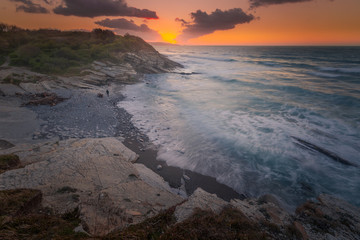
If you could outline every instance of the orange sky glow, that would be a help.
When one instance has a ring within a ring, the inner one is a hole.
[[[360,0],[301,0],[297,3],[287,3],[262,6],[250,9],[251,0],[224,0],[220,1],[210,0],[184,0],[180,1],[158,0],[105,0],[126,3],[128,7],[139,9],[146,9],[156,13],[159,19],[149,19],[145,17],[100,15],[92,17],[55,14],[52,10],[60,5],[64,7],[66,0],[60,0],[47,1],[41,0],[30,0],[36,5],[48,9],[48,13],[26,13],[18,7],[23,5],[24,0],[0,0],[0,22],[30,29],[47,28],[54,28],[64,30],[89,30],[99,27],[112,30],[120,34],[129,33],[143,38],[148,41],[164,42],[195,45],[360,45]],[[247,22],[230,24],[225,22],[223,26],[216,21],[221,22],[223,17],[217,19],[215,15],[211,20],[214,26],[201,20],[192,19],[190,14],[200,10],[210,15],[217,9],[226,14],[229,9],[240,9],[248,16],[254,17]],[[126,19],[134,30],[108,28],[95,23],[103,21],[106,17],[110,21],[121,18]],[[181,19],[189,25],[182,25],[180,21],[175,21],[176,17]],[[207,24],[206,30],[198,30],[197,25],[202,27]],[[184,32],[192,30],[191,34],[185,38]],[[252,0],[265,2],[268,0]],[[189,26],[189,30],[184,30]],[[216,27],[218,23],[220,27]]]

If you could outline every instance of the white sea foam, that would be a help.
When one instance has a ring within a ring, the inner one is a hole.
[[[203,74],[187,75],[174,74],[148,75],[145,79],[146,83],[127,86],[124,91],[126,98],[118,104],[133,115],[132,122],[159,147],[158,158],[165,160],[168,164],[196,171],[214,177],[241,193],[246,193],[254,196],[270,192],[276,194],[291,206],[309,197],[314,197],[322,191],[340,195],[360,205],[360,195],[354,190],[360,186],[360,177],[357,173],[358,169],[344,166],[318,151],[304,147],[295,139],[301,139],[335,154],[356,164],[360,164],[360,148],[359,111],[360,104],[343,106],[337,104],[341,103],[342,85],[330,80],[326,82],[327,77],[336,78],[339,74],[331,70],[321,70],[318,82],[304,80],[303,68],[289,72],[281,70],[269,72],[267,67],[249,63],[229,62],[216,62],[199,57],[199,61],[187,68],[183,72],[199,72]],[[186,65],[189,58],[185,53],[183,57],[175,56],[182,63]],[[314,94],[317,88],[326,94]],[[209,58],[218,57],[209,52]],[[353,92],[353,98],[359,97]],[[349,99],[344,97],[345,103]]]

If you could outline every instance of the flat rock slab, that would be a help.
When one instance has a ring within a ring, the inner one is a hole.
[[[16,99],[8,99],[0,98],[0,139],[6,139],[6,140],[16,144],[20,140],[24,142],[31,141],[32,139],[33,133],[39,130],[41,121],[38,120],[36,113],[26,108],[20,107],[21,102]]]
[[[182,198],[162,188],[153,187],[141,179],[138,172],[132,163],[137,159],[137,155],[125,147],[117,138],[98,138],[96,139],[71,139],[53,143],[27,150],[28,154],[23,154],[24,157],[28,156],[32,159],[24,161],[33,162],[23,168],[6,172],[0,175],[0,190],[22,188],[40,189],[43,193],[43,206],[48,207],[56,213],[65,213],[79,207],[83,228],[93,235],[104,235],[115,229],[123,228],[133,223],[138,223],[156,214],[162,209],[166,209],[182,201]]]

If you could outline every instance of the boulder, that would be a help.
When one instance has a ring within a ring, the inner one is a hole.
[[[229,203],[219,198],[218,198],[216,194],[211,194],[207,192],[200,188],[199,188],[195,190],[195,191],[188,199],[187,201],[180,205],[176,207],[176,209],[174,213],[176,218],[177,222],[181,222],[185,220],[191,216],[195,209],[207,210],[211,210],[215,213],[218,213]]]

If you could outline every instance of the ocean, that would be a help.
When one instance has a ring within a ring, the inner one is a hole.
[[[309,199],[314,199],[321,193],[332,194],[360,207],[360,47],[250,47],[228,46],[156,46],[157,50],[171,59],[184,65],[184,69],[179,69],[172,73],[145,76],[142,83],[127,86],[124,90],[125,99],[117,105],[132,114],[132,123],[148,136],[153,143],[159,147],[158,158],[166,161],[168,165],[176,166],[214,177],[220,182],[249,197],[256,197],[269,193],[276,195],[283,205],[291,209]]]

